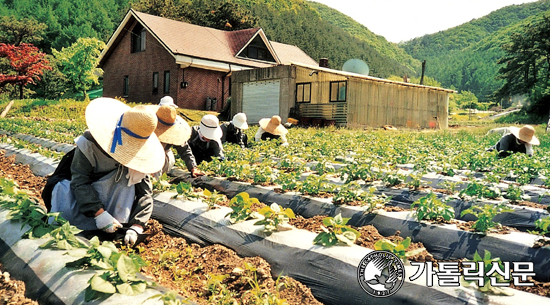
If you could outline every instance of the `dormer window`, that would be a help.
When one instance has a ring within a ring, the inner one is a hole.
[[[138,52],[145,51],[146,41],[146,31],[144,27],[140,24],[138,22],[134,28],[131,33],[131,52],[133,53]]]
[[[241,53],[240,56],[247,58],[260,60],[264,61],[275,62],[275,60],[270,52],[264,42],[258,34],[251,42]]]

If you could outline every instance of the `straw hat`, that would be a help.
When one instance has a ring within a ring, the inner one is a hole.
[[[528,125],[524,126],[520,128],[514,126],[510,127],[511,132],[516,138],[525,142],[532,145],[539,145],[540,143],[539,139],[533,134],[535,134],[535,130],[532,126]]]
[[[272,119],[266,118],[264,118],[259,121],[259,124],[261,128],[274,135],[284,135],[288,133],[288,130],[282,125],[281,124],[281,117],[277,115],[275,115],[270,118]]]
[[[233,118],[231,122],[232,122],[234,126],[238,128],[243,130],[248,129],[247,118],[245,113],[237,113]]]
[[[182,117],[178,116],[175,108],[167,105],[162,106],[154,105],[149,105],[150,110],[157,115],[158,123],[155,132],[160,142],[175,145],[184,145],[186,141],[190,138],[191,133],[191,129],[187,122]]]
[[[110,98],[97,98],[89,103],[86,109],[85,115],[88,128],[94,138],[102,149],[109,155],[124,166],[146,174],[156,172],[160,170],[164,164],[164,150],[157,137],[154,132],[157,125],[157,117],[148,107],[141,105],[136,106],[132,108],[117,100]],[[114,141],[115,135],[119,141]]]
[[[217,117],[213,115],[204,115],[202,119],[201,120],[199,127],[199,131],[201,135],[208,139],[213,140],[219,140],[222,136],[223,132],[219,126],[219,121]]]
[[[162,97],[159,103],[159,106],[170,106],[175,108],[179,108],[174,102],[172,97],[168,96],[164,96],[163,99]]]

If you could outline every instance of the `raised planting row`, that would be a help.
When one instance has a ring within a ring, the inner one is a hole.
[[[180,228],[182,232],[191,232],[199,227],[202,233],[180,233],[196,241],[202,240],[208,243],[213,242],[214,239],[218,239],[220,243],[235,249],[234,243],[228,241],[232,239],[239,245],[251,246],[256,244],[267,237],[262,234],[237,234],[238,238],[236,237],[230,238],[225,236],[221,237],[213,237],[213,230],[225,232],[229,232],[230,224],[225,220],[215,221],[209,220],[205,223],[201,221],[196,223],[193,221],[201,219],[199,216],[208,211],[208,205],[203,203],[199,206],[192,207],[193,212],[186,217],[183,211],[176,212],[167,206],[157,208],[161,198],[170,198],[173,194],[161,194],[156,197],[157,202],[155,208],[155,214],[169,230],[170,226]],[[406,283],[396,296],[405,302],[404,299],[413,300],[412,303],[426,304],[425,298],[420,297],[427,294],[432,295],[437,295],[442,297],[443,303],[436,301],[439,299],[433,299],[433,304],[453,303],[457,300],[462,303],[475,303],[487,297],[470,290],[461,290],[457,293],[456,288],[440,287],[431,288],[426,286],[420,277],[414,282],[412,286]],[[346,289],[353,286],[346,285],[341,283],[354,283],[358,287],[357,276],[357,269],[358,263],[363,256],[371,250],[359,247],[361,249],[358,255],[354,253],[352,263],[342,267],[342,270],[347,270],[346,275],[342,275],[345,280],[340,281],[340,275],[335,277],[330,274],[325,276],[332,284],[322,283],[324,284],[317,283],[319,288],[315,288],[310,286],[317,297],[330,304],[343,304],[339,301],[331,302],[331,294],[323,296],[328,291],[337,291],[338,296],[346,298],[350,297],[363,305],[365,297],[369,297],[361,290],[350,295]],[[273,265],[274,270],[282,270],[284,275],[291,275],[291,270],[301,270],[294,265],[281,267],[287,260],[289,264],[294,264],[295,259],[287,259],[290,254],[284,251],[278,254],[272,254],[274,245],[270,244],[268,248],[261,253],[244,252],[239,254],[246,255],[259,255],[265,258]],[[303,260],[299,265],[319,268],[324,271],[310,271],[315,273],[307,277],[302,274],[297,274],[293,276],[300,281],[310,277],[315,278],[320,277],[320,272],[326,273],[334,271],[332,266],[340,266],[325,256],[318,258],[306,258],[307,264]],[[289,194],[277,194],[270,190],[258,187],[273,196],[279,196],[290,205],[294,205],[293,209],[298,214],[302,214],[307,217],[310,212],[308,205],[301,204],[304,200],[309,203],[315,200],[298,195],[294,195],[293,198],[285,198]],[[292,246],[290,253],[296,250],[295,248],[306,248],[304,255],[320,251],[318,246],[312,246],[312,240],[316,237],[309,234],[307,241],[298,241],[301,247]],[[322,215],[331,215],[330,210],[340,209],[344,217],[348,217],[342,207],[329,206],[325,201],[325,205],[318,205],[318,209],[322,210]],[[329,251],[337,251],[337,255],[328,255],[339,257],[350,252],[348,247],[334,247],[326,249]],[[251,186],[242,183],[230,182],[226,182],[234,184],[238,188],[250,190]],[[518,292],[515,295],[524,299],[533,297],[538,299],[535,295]],[[518,301],[513,298],[495,297],[500,303],[509,301],[513,303]],[[277,200],[272,200],[264,193],[257,196],[264,202],[274,202]],[[219,214],[216,214],[219,219],[224,218],[228,211],[221,208]],[[221,181],[223,180],[204,177],[200,181],[210,180],[211,181]],[[339,286],[335,288],[346,290],[345,291],[333,290],[326,287]],[[414,274],[415,270],[408,269],[408,275]],[[268,259],[270,253],[277,257],[274,259]],[[275,233],[270,238],[276,238],[279,233]],[[354,216],[351,215],[350,225],[354,220]],[[292,234],[290,234],[288,238],[295,239]],[[293,234],[299,230],[291,230]],[[316,251],[312,251],[312,247],[316,247]],[[184,207],[190,206],[187,202]],[[385,300],[394,300],[393,297]],[[356,299],[358,293],[362,294]],[[156,213],[162,213],[163,217]],[[308,284],[315,285],[304,281]],[[166,202],[160,204],[168,204]],[[178,208],[183,208],[178,205]],[[250,232],[258,229],[256,228]],[[284,232],[280,233],[288,234]]]
[[[516,290],[512,296],[484,295],[477,291],[461,287],[443,287],[434,282],[433,286],[428,287],[425,276],[411,281],[410,277],[417,272],[416,266],[405,263],[405,283],[393,296],[386,298],[374,298],[363,291],[357,279],[357,270],[362,258],[374,250],[355,245],[326,247],[313,244],[317,234],[308,231],[286,227],[284,231],[275,231],[268,234],[261,227],[255,224],[257,220],[243,221],[234,223],[226,216],[234,210],[227,207],[211,208],[205,203],[198,201],[185,201],[173,198],[175,193],[165,192],[155,196],[154,217],[160,221],[171,234],[178,235],[202,244],[223,244],[246,256],[258,255],[265,259],[273,266],[274,276],[287,275],[297,279],[306,284],[318,298],[327,304],[367,304],[371,302],[378,304],[477,304],[483,303],[512,304],[519,302],[533,302],[542,303],[547,302],[546,298]]]
[[[319,215],[334,216],[340,214],[344,217],[350,218],[348,224],[359,227],[369,224],[374,226],[382,235],[389,236],[399,231],[401,236],[410,237],[415,242],[422,242],[428,251],[437,259],[443,260],[467,258],[472,259],[475,252],[489,251],[504,261],[525,261],[534,262],[536,278],[545,281],[550,280],[550,247],[533,248],[534,243],[542,237],[537,235],[521,232],[511,232],[510,234],[482,233],[461,230],[454,224],[437,224],[416,220],[410,212],[387,212],[365,213],[363,208],[355,206],[337,205],[333,204],[331,198],[318,198],[289,193],[281,194],[274,191],[272,187],[264,187],[251,185],[247,183],[229,181],[225,179],[205,177],[193,179],[183,172],[181,178],[191,182],[198,187],[214,190],[232,197],[241,192],[245,192],[265,203],[276,203],[283,207],[292,209],[295,213],[307,218]]]

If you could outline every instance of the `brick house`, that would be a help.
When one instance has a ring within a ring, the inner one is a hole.
[[[156,104],[163,96],[170,95],[179,107],[191,109],[203,109],[219,111],[223,108],[227,98],[231,96],[231,74],[235,71],[258,68],[264,68],[296,62],[305,64],[316,65],[318,63],[296,46],[269,41],[261,28],[254,28],[235,31],[225,31],[204,27],[138,12],[130,9],[110,39],[100,57],[99,67],[103,69],[103,97],[123,97],[129,102]]]

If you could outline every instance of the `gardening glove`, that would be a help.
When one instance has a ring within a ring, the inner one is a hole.
[[[143,228],[137,225],[132,225],[126,232],[124,240],[124,242],[126,245],[131,247],[132,246],[136,243],[138,236],[138,234],[142,234],[143,232]]]
[[[202,176],[206,174],[206,173],[200,170],[196,167],[191,170],[191,176],[194,177]]]
[[[117,229],[122,227],[122,226],[118,220],[117,220],[113,217],[106,211],[104,211],[104,212],[94,218],[96,223],[97,228],[104,231],[108,233],[114,233]]]

